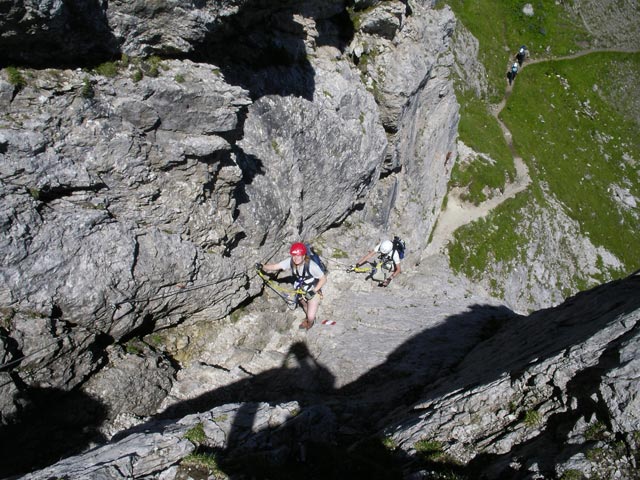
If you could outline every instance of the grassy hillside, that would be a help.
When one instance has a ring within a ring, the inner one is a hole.
[[[511,152],[503,136],[499,125],[489,111],[486,103],[477,97],[470,91],[457,88],[460,107],[459,137],[474,151],[490,154],[493,163],[480,160],[464,165],[457,163],[452,173],[450,181],[451,186],[466,188],[468,193],[462,197],[467,201],[477,204],[487,199],[483,191],[487,186],[491,189],[501,189],[506,183],[514,180],[516,172]]]
[[[640,125],[624,112],[623,105],[631,103],[631,97],[637,95],[640,76],[640,54],[598,53],[570,60],[548,62],[529,66],[517,80],[513,93],[501,117],[513,134],[515,149],[520,152],[536,182],[544,182],[566,208],[570,217],[577,221],[594,244],[605,247],[619,258],[630,270],[636,267],[640,258],[640,222],[638,209],[626,204],[616,197],[615,190],[626,191],[640,199],[639,165],[640,159]],[[610,101],[616,96],[623,103],[618,107]]]
[[[523,229],[522,225],[539,227],[549,200],[578,226],[580,235],[615,255],[624,264],[617,272],[601,268],[602,277],[581,271],[581,265],[576,264],[571,285],[548,285],[569,294],[595,280],[603,280],[635,270],[640,266],[640,207],[634,205],[635,199],[640,199],[640,66],[640,55],[611,52],[592,53],[581,56],[571,54],[584,51],[592,40],[579,22],[573,19],[554,1],[531,2],[536,15],[529,17],[521,11],[525,2],[477,0],[473,2],[453,0],[447,1],[463,24],[480,42],[480,57],[489,75],[489,90],[485,98],[477,98],[460,84],[457,98],[461,104],[460,138],[476,151],[486,154],[496,161],[493,165],[481,161],[465,166],[457,166],[452,175],[452,184],[468,188],[467,199],[477,203],[483,201],[482,189],[486,186],[496,189],[513,178],[513,160],[497,123],[490,113],[491,105],[502,101],[506,90],[505,71],[519,45],[527,44],[533,61],[525,62],[500,117],[512,134],[515,150],[528,166],[533,182],[527,191],[502,205],[488,217],[459,229],[449,249],[452,267],[472,278],[488,281],[494,293],[501,294],[505,288],[499,284],[499,275],[490,276],[495,265],[519,265],[528,269],[526,251],[530,259],[540,232]]]
[[[446,3],[451,7],[457,17],[478,40],[480,44],[479,58],[487,70],[490,83],[489,100],[496,104],[502,97],[504,80],[509,62],[520,46],[526,45],[535,58],[563,56],[581,50],[579,46],[590,42],[590,35],[585,29],[580,20],[569,15],[560,3],[553,0],[522,1],[504,0],[447,0],[439,3]],[[534,14],[530,16],[523,13],[523,6],[528,3],[532,5]]]

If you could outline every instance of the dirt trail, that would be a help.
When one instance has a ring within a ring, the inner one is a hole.
[[[512,87],[505,79],[506,87],[504,96],[499,104],[491,106],[491,112],[500,126],[512,154],[516,171],[516,177],[513,182],[507,184],[501,194],[491,198],[478,205],[471,204],[461,199],[461,189],[453,189],[449,192],[446,208],[440,213],[437,224],[433,233],[432,240],[424,252],[424,256],[440,253],[445,245],[452,237],[455,230],[464,225],[486,216],[490,211],[528,187],[531,182],[528,169],[514,148],[511,133],[499,117],[512,91]],[[529,65],[552,61],[573,59],[597,52],[622,53],[637,53],[638,49],[591,49],[560,57],[527,58],[520,68],[520,73]]]
[[[507,184],[501,194],[490,198],[478,205],[466,202],[461,197],[462,189],[453,189],[449,192],[446,208],[441,212],[430,243],[425,250],[425,256],[440,253],[446,242],[451,239],[454,231],[462,226],[485,216],[492,210],[505,201],[527,188],[531,181],[527,167],[520,156],[518,156],[513,145],[512,135],[506,126],[498,117],[505,105],[511,93],[512,85],[507,85],[504,97],[500,103],[492,107],[491,112],[500,126],[504,137],[512,153],[516,174],[514,181]]]

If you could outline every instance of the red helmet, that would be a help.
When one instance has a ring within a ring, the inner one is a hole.
[[[293,255],[306,255],[307,251],[306,247],[303,243],[297,242],[298,243],[293,243],[290,249],[290,254]]]

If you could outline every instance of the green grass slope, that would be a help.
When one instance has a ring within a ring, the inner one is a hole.
[[[590,35],[579,20],[568,13],[561,3],[554,0],[521,1],[505,0],[448,0],[444,2],[451,7],[457,17],[478,40],[480,44],[479,59],[485,66],[490,80],[489,99],[496,104],[501,98],[504,90],[503,86],[509,61],[521,45],[526,45],[535,57],[556,57],[566,55],[581,50],[580,46],[590,43]],[[526,15],[522,9],[527,3],[533,7],[533,15]]]
[[[527,17],[522,10],[525,2],[479,0],[475,1],[447,1],[465,27],[481,42],[479,56],[489,75],[489,86],[486,98],[477,98],[462,85],[458,85],[458,99],[461,105],[460,139],[475,150],[491,157],[496,163],[480,161],[455,167],[450,186],[466,187],[468,200],[477,203],[484,201],[484,187],[498,188],[513,179],[513,159],[497,122],[490,114],[491,104],[501,102],[507,87],[505,71],[519,45],[526,44],[532,55],[519,74],[500,118],[512,133],[514,149],[528,166],[532,184],[527,191],[501,205],[487,217],[459,229],[449,247],[450,262],[454,269],[474,279],[486,282],[495,294],[505,294],[505,269],[528,269],[531,279],[531,259],[545,255],[546,248],[540,231],[558,214],[572,225],[565,231],[586,238],[593,245],[614,255],[623,265],[615,268],[608,267],[598,258],[599,274],[582,266],[577,258],[571,259],[576,247],[569,239],[558,239],[555,253],[566,243],[565,269],[571,270],[568,284],[553,276],[548,287],[568,295],[597,281],[606,281],[637,269],[640,265],[640,207],[633,204],[640,196],[640,59],[639,53],[600,52],[590,53],[586,49],[593,40],[580,22],[554,1],[531,2],[535,14]],[[546,232],[549,237],[557,236],[564,226],[553,225]]]
[[[640,198],[639,166],[640,158],[640,125],[610,101],[616,96],[624,105],[632,100],[623,96],[637,96],[640,76],[640,54],[597,53],[570,60],[548,62],[529,66],[516,81],[514,91],[501,117],[512,133],[516,150],[520,152],[536,182],[545,182],[554,194],[565,206],[570,216],[580,224],[582,232],[596,245],[604,247],[618,257],[630,270],[636,267],[640,258],[640,227],[639,211],[615,198],[615,190],[628,191],[633,197]]]

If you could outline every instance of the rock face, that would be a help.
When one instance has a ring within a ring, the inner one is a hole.
[[[4,1],[0,44],[3,64],[15,64],[0,74],[0,187],[2,336],[0,340],[2,425],[18,425],[23,420],[31,391],[42,395],[81,391],[88,415],[128,424],[126,413],[140,418],[152,414],[173,380],[174,365],[155,345],[131,346],[136,339],[176,325],[218,320],[260,292],[262,282],[253,275],[253,265],[284,251],[283,245],[296,238],[312,239],[357,211],[363,211],[368,197],[386,206],[386,224],[409,205],[396,185],[412,184],[426,219],[415,232],[416,240],[427,235],[443,196],[449,169],[428,152],[453,150],[457,105],[448,78],[453,18],[449,10],[432,11],[429,5],[377,1],[372,16],[358,25],[339,1],[271,2],[26,2]],[[378,70],[358,69],[353,53],[364,36],[381,46]],[[145,402],[112,386],[147,382],[150,390]],[[113,433],[112,427],[86,430],[89,439]],[[378,73],[383,67],[394,73],[384,80]]]
[[[420,440],[439,443],[442,453],[484,472],[491,478],[520,478],[527,474],[549,479],[572,470],[604,478],[636,478],[638,453],[639,402],[634,371],[637,367],[640,276],[636,275],[577,295],[556,308],[537,312],[527,317],[510,320],[506,328],[490,340],[477,346],[456,369],[457,373],[430,387],[407,420],[386,429],[404,451],[417,451]]]
[[[581,18],[585,27],[594,37],[598,46],[616,47],[626,49],[638,49],[640,45],[640,40],[637,35],[637,25],[630,13],[638,13],[638,4],[632,1],[616,2],[610,1],[600,2],[592,0],[580,0],[566,6]]]
[[[362,25],[349,48],[380,106],[381,119],[390,141],[383,168],[383,178],[370,198],[364,217],[387,230],[402,233],[416,249],[424,247],[437,217],[453,163],[458,121],[458,111],[452,85],[443,74],[451,70],[454,63],[451,41],[456,23],[450,9],[428,10],[419,4],[409,6],[399,2],[376,2],[375,6],[357,13],[357,21]],[[415,51],[422,51],[420,56],[415,55]]]

